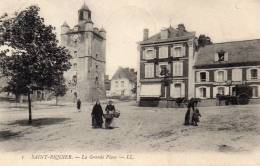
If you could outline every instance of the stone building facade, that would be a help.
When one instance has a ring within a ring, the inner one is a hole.
[[[139,105],[143,105],[150,104],[157,105],[166,101],[167,102],[176,98],[184,97],[187,98],[194,96],[194,82],[193,69],[195,49],[195,32],[188,32],[183,24],[179,24],[176,29],[172,27],[162,29],[161,32],[150,37],[148,29],[144,30],[143,39],[144,40],[140,42],[138,47],[140,55],[139,58],[139,66],[137,80],[138,78],[137,93],[137,101]],[[167,78],[169,82],[167,85],[162,82],[162,76],[160,75],[162,68],[167,68],[169,72],[169,77]]]
[[[75,99],[78,97],[84,101],[93,101],[99,98],[100,99],[105,98],[106,91],[105,88],[105,77],[106,55],[106,32],[104,28],[98,29],[96,26],[95,28],[92,19],[92,13],[88,6],[84,4],[78,11],[78,24],[71,28],[69,26],[65,21],[61,28],[61,45],[65,46],[69,50],[72,57],[71,61],[72,67],[69,71],[65,73],[65,76],[69,90],[65,97],[71,100]]]

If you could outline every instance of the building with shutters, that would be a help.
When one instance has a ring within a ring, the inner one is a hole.
[[[69,90],[65,97],[74,100],[78,97],[80,97],[82,101],[92,101],[98,98],[100,99],[105,98],[106,94],[105,83],[105,75],[106,53],[106,32],[103,28],[99,29],[96,26],[95,28],[92,19],[92,12],[85,3],[78,11],[78,24],[71,28],[69,26],[66,22],[61,26],[61,45],[65,46],[69,50],[72,57],[71,62],[72,66],[70,70],[64,74]]]
[[[206,99],[215,99],[217,94],[229,95],[233,95],[233,86],[240,84],[246,84],[252,87],[253,98],[260,98],[260,39],[255,40],[235,41],[231,42],[217,43],[200,48],[195,57],[195,63],[194,67],[195,77],[195,96],[199,98]]]
[[[149,36],[149,30],[144,28],[143,37],[143,41],[139,42],[139,66],[138,70],[137,101],[141,105],[152,105],[157,106],[157,105],[176,98],[182,97],[186,97],[186,98],[194,96],[194,82],[193,69],[195,49],[195,32],[190,32],[186,30],[184,24],[179,24],[177,28],[170,27],[162,29],[160,32],[152,36]],[[162,81],[162,77],[160,74],[164,68],[168,69],[169,73],[169,78],[168,76],[169,83],[165,85]]]

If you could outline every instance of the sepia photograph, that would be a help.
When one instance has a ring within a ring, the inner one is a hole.
[[[260,0],[186,0],[180,1],[172,0],[37,0],[0,0],[0,166],[25,165],[69,165],[74,166],[91,165],[95,166],[106,165],[134,165],[151,166],[155,165],[176,166],[260,166],[260,15]]]

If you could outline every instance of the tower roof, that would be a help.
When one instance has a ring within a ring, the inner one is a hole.
[[[90,11],[90,10],[86,4],[85,5],[85,1],[84,3],[81,7],[80,10],[86,10]]]

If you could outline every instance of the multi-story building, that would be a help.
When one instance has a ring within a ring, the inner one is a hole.
[[[246,84],[252,87],[252,92],[253,98],[259,98],[260,96],[260,38],[255,40],[235,41],[231,42],[217,43],[200,48],[198,52],[195,57],[195,63],[194,67],[196,79],[195,80],[195,96],[204,99],[211,99],[216,98],[216,94],[231,95],[234,93],[233,88],[236,85],[242,84]]]
[[[149,36],[149,30],[144,28],[143,41],[139,42],[139,51],[140,55],[139,60],[139,65],[137,93],[137,100],[140,105],[146,105],[146,103],[155,103],[156,106],[161,101],[171,100],[170,99],[182,97],[186,97],[186,98],[194,96],[194,87],[193,64],[195,49],[195,32],[188,32],[183,24],[179,24],[176,29],[172,27],[162,29],[161,32],[150,37]],[[162,83],[162,77],[160,73],[165,68],[169,70],[169,75],[168,79],[170,83],[166,84]]]
[[[135,91],[136,85],[136,72],[132,69],[119,67],[118,69],[113,76],[111,80],[111,86],[110,93],[109,93],[111,97],[123,97],[121,98],[128,97],[135,97],[136,93]]]
[[[84,101],[92,101],[98,98],[104,98],[106,93],[105,88],[105,76],[106,54],[106,32],[103,28],[99,29],[93,26],[92,13],[90,9],[85,4],[78,10],[78,24],[71,28],[69,26],[66,22],[61,26],[61,44],[67,48],[70,52],[72,56],[71,62],[72,66],[71,70],[65,73],[65,77],[67,81],[69,87],[69,91],[66,96],[71,99],[79,97]]]

